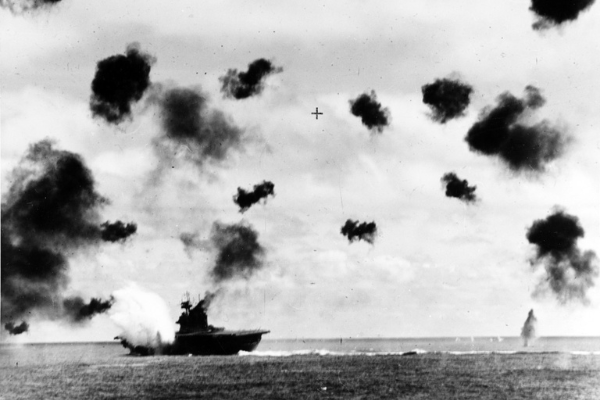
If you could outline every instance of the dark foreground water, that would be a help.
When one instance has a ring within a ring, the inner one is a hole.
[[[131,356],[117,343],[100,343],[0,345],[0,399],[90,399],[125,398],[179,399],[214,398],[341,398],[464,399],[600,399],[600,338],[541,338],[525,349],[519,338],[436,338],[423,339],[264,340],[256,352],[226,357],[202,357],[170,356],[142,357]]]

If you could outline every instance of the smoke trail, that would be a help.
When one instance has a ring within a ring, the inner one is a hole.
[[[218,289],[218,290],[214,292],[206,291],[205,294],[204,298],[199,301],[198,306],[202,308],[205,312],[207,312],[214,299],[220,294],[222,293],[223,289]]]
[[[238,187],[237,191],[238,191],[237,195],[234,195],[233,199],[234,203],[240,207],[240,212],[242,213],[246,211],[253,205],[257,203],[262,199],[266,200],[269,195],[274,196],[274,184],[269,181],[263,181],[263,182],[254,186],[252,191],[247,191],[243,189]]]
[[[220,111],[208,109],[208,97],[198,88],[178,88],[164,89],[156,84],[156,92],[150,96],[150,102],[158,105],[164,134],[155,141],[155,148],[159,155],[162,164],[169,165],[175,154],[180,153],[186,159],[201,167],[208,162],[220,162],[227,158],[232,150],[241,148],[243,141],[243,131],[234,125],[232,121]]]
[[[528,312],[528,316],[522,328],[521,332],[521,336],[524,342],[524,347],[528,346],[530,341],[536,338],[536,330],[537,320],[534,314],[534,310],[532,309]]]
[[[474,202],[477,200],[475,193],[476,186],[469,186],[467,180],[460,180],[454,172],[450,172],[443,175],[444,176],[440,179],[445,186],[445,193],[447,197],[452,197],[457,198],[467,203]]]
[[[258,241],[258,232],[254,230],[252,226],[243,222],[235,224],[223,224],[217,221],[213,224],[210,241],[217,252],[215,263],[210,272],[214,282],[219,283],[237,277],[241,277],[247,279],[256,271],[263,267],[265,250]]]
[[[268,75],[284,71],[281,67],[276,67],[268,60],[260,58],[249,64],[247,72],[239,72],[235,69],[229,69],[225,75],[219,78],[222,85],[221,90],[225,97],[240,99],[244,99],[261,93],[264,88],[264,81]]]
[[[29,328],[29,326],[27,322],[22,322],[21,324],[17,325],[11,322],[5,324],[5,329],[12,335],[18,335],[22,333],[27,332]]]
[[[465,111],[470,102],[470,96],[473,91],[471,86],[459,80],[445,78],[443,79],[436,79],[433,83],[422,86],[423,102],[429,106],[432,112],[431,117],[434,121],[444,124],[449,120],[465,115]]]
[[[556,209],[546,219],[536,220],[528,230],[527,235],[528,241],[536,246],[536,255],[531,263],[545,265],[546,278],[540,282],[535,294],[542,292],[548,289],[552,291],[560,302],[564,304],[571,300],[581,300],[585,305],[588,301],[586,295],[587,290],[594,286],[594,279],[598,276],[599,272],[596,254],[592,251],[581,252],[576,243],[578,238],[584,236],[584,230],[580,225],[577,217],[567,214],[562,210]]]
[[[96,72],[91,86],[92,90],[90,101],[90,106],[93,116],[103,118],[107,123],[117,124],[130,117],[132,103],[139,101],[150,84],[149,74],[152,66],[156,61],[154,57],[140,51],[139,44],[133,43],[128,45],[124,56],[120,54],[109,57],[98,62]]]
[[[577,19],[580,13],[590,8],[594,1],[595,0],[571,0],[567,1],[557,0],[532,0],[530,10],[536,14],[537,20],[532,26],[535,30],[547,29],[564,23],[568,21],[573,21]]]
[[[32,313],[48,318],[64,318],[73,322],[79,322],[96,312],[101,312],[106,309],[95,298],[87,306],[81,298],[63,298],[62,294],[68,284],[68,266],[67,255],[98,244],[104,239],[99,211],[109,201],[96,192],[93,176],[78,154],[54,149],[52,142],[45,140],[32,145],[12,174],[12,184],[2,206],[1,237],[1,278],[2,292],[1,315],[3,320],[10,322],[28,317]]]
[[[126,224],[121,221],[117,221],[113,223],[109,223],[108,221],[101,224],[102,231],[101,232],[101,236],[103,241],[114,242],[120,241],[121,242],[125,241],[128,237],[136,233],[137,229],[137,225],[134,223],[128,223]]]
[[[114,303],[108,313],[110,318],[122,331],[118,338],[124,339],[134,346],[143,346],[154,349],[160,349],[162,346],[173,342],[175,337],[175,330],[166,303],[156,294],[148,291],[133,283],[122,289],[115,291],[112,295]]]
[[[377,232],[377,228],[375,222],[366,223],[366,222],[361,223],[348,219],[345,224],[341,229],[341,234],[347,237],[350,243],[356,240],[363,240],[373,245]]]
[[[478,121],[470,128],[465,139],[468,143],[471,150],[488,156],[498,156],[514,172],[524,171],[544,172],[546,164],[561,156],[568,141],[565,134],[546,121],[530,126],[522,125],[523,117],[529,112],[541,107],[545,102],[538,89],[532,86],[526,86],[524,99],[518,99],[508,92],[501,94],[498,98],[498,104],[493,108],[485,109]]]
[[[350,101],[351,109],[351,113],[356,116],[361,118],[362,123],[372,131],[381,133],[385,127],[389,125],[390,116],[389,109],[382,107],[381,103],[377,102],[376,92],[371,90],[371,94],[367,93],[362,94],[355,99]]]
[[[36,10],[48,9],[58,4],[62,0],[2,0],[0,3],[0,7],[5,8],[9,10],[14,14],[22,14],[28,12],[32,12]]]

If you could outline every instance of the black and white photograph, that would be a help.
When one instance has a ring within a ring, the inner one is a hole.
[[[0,147],[1,201],[0,400],[48,399],[600,399],[600,7],[595,0],[334,0],[330,1],[224,0],[0,0]]]

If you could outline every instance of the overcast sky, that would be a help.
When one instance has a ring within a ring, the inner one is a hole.
[[[531,297],[545,269],[529,265],[536,249],[526,240],[527,228],[559,206],[578,218],[585,232],[577,246],[600,253],[600,112],[600,44],[600,5],[593,6],[572,23],[540,32],[532,29],[535,18],[526,1],[442,0],[382,2],[178,1],[63,1],[55,7],[17,15],[0,8],[1,163],[3,199],[11,184],[9,175],[32,143],[50,137],[58,148],[80,154],[94,174],[98,192],[112,200],[102,211],[103,219],[137,222],[138,232],[124,244],[108,244],[70,257],[68,293],[104,297],[132,282],[161,295],[176,320],[182,294],[188,290],[194,296],[216,288],[207,275],[215,255],[206,249],[186,252],[179,234],[194,232],[208,239],[213,222],[252,224],[266,250],[266,265],[249,279],[228,283],[208,315],[211,324],[233,328],[267,328],[271,338],[324,337],[517,336],[530,308],[535,308],[541,335],[600,335],[600,285],[588,290],[589,305],[574,301],[562,305],[552,294]],[[162,180],[150,182],[158,161],[153,142],[161,130],[156,111],[143,99],[133,107],[132,119],[115,126],[93,117],[88,104],[97,61],[122,53],[132,41],[156,58],[149,77],[156,84],[200,87],[210,97],[210,107],[224,112],[244,133],[244,146],[221,162],[199,168],[183,161],[162,173]],[[552,121],[572,138],[563,156],[548,164],[545,173],[513,173],[499,159],[472,152],[463,138],[486,106],[495,106],[497,96],[507,91],[520,98],[528,84],[539,88],[547,102],[530,119]],[[422,99],[421,86],[447,76],[458,77],[475,89],[465,116],[442,124],[433,121]],[[10,341],[111,340],[120,330],[102,315],[79,329],[57,322],[31,321],[31,331]],[[262,94],[241,100],[222,97],[219,79],[230,69],[244,70],[257,58],[267,58],[284,71],[267,77]],[[380,133],[371,133],[350,111],[350,100],[371,89],[391,115],[391,124]],[[241,214],[232,199],[238,187],[249,189],[265,179],[275,183],[275,196]],[[468,204],[445,196],[440,177],[451,170],[477,188],[478,203]],[[346,220],[376,221],[379,233],[373,245],[363,241],[350,243],[339,231]],[[314,119],[315,106],[324,114]]]

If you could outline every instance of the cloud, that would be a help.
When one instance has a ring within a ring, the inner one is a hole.
[[[389,108],[382,108],[381,103],[377,102],[377,97],[375,91],[371,91],[371,93],[364,93],[360,95],[355,99],[350,101],[351,108],[350,110],[353,115],[361,118],[362,123],[373,132],[381,133],[385,127],[389,126],[390,118]]]
[[[112,124],[117,124],[131,117],[131,104],[140,100],[145,92],[151,85],[149,77],[151,67],[156,61],[154,57],[141,51],[137,43],[128,44],[125,55],[120,54],[109,57],[98,62],[95,75],[91,85],[92,93],[90,100],[90,106],[93,116],[99,117]]]
[[[596,255],[593,251],[582,252],[577,246],[577,239],[584,236],[584,230],[580,225],[577,217],[570,215],[560,209],[556,209],[545,219],[535,221],[529,229],[526,236],[529,242],[536,246],[536,254],[532,261],[534,265],[543,265],[546,273],[544,278],[539,284],[535,295],[550,290],[557,298],[563,304],[573,300],[578,300],[584,303],[589,303],[586,294],[588,289],[594,286],[594,280],[599,275],[598,261]]]
[[[545,120],[534,125],[527,126],[523,124],[526,115],[544,105],[545,101],[538,89],[532,86],[527,86],[525,90],[525,98],[519,99],[507,92],[498,96],[496,107],[484,109],[478,120],[469,130],[465,139],[469,145],[470,150],[485,155],[499,157],[510,170],[517,172],[526,171],[543,172],[547,164],[562,155],[565,147],[569,140],[563,132]]]
[[[457,198],[467,203],[474,202],[478,199],[475,194],[476,186],[469,186],[467,180],[462,180],[453,172],[445,173],[441,180],[445,187],[445,193],[447,197],[452,197]]]
[[[222,84],[221,91],[225,97],[238,99],[243,99],[260,94],[264,88],[264,82],[267,76],[275,73],[279,73],[284,70],[280,67],[275,67],[271,61],[262,58],[256,60],[249,64],[247,72],[239,72],[235,69],[229,69],[225,75],[219,78]]]
[[[257,203],[262,199],[265,199],[265,203],[268,196],[274,196],[274,183],[267,181],[263,181],[263,182],[254,186],[252,191],[247,191],[241,188],[237,189],[238,193],[233,197],[234,203],[240,207],[240,212],[242,213],[246,211],[253,205]]]
[[[467,108],[470,102],[470,96],[474,89],[469,85],[459,80],[445,78],[443,79],[436,79],[433,83],[422,86],[423,102],[429,106],[432,112],[431,117],[434,121],[444,124],[449,120],[457,118],[464,115]]]
[[[532,0],[531,3],[530,10],[535,13],[538,20],[531,26],[536,30],[547,29],[554,26],[560,25],[568,21],[573,21],[577,19],[580,13],[590,8],[595,0],[571,0],[567,1],[557,0]]]

